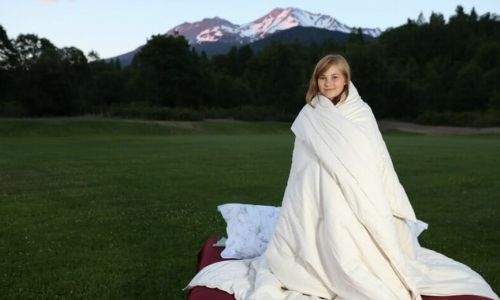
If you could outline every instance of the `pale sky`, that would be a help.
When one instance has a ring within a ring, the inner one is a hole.
[[[351,27],[379,28],[383,30],[404,24],[408,18],[416,19],[421,11],[427,19],[432,11],[442,13],[446,19],[453,14],[457,5],[462,5],[467,13],[474,7],[479,15],[487,12],[500,14],[500,0],[416,0],[412,1],[396,0],[363,1],[357,0],[280,0],[276,1],[268,0],[241,1],[235,0],[219,0],[213,1],[201,0],[30,0],[0,0],[0,22],[11,39],[22,33],[33,33],[48,39],[58,47],[75,46],[87,54],[91,50],[97,51],[102,58],[112,57],[132,50],[143,44],[154,34],[164,33],[180,23],[199,21],[206,17],[219,17],[236,24],[243,24],[256,20],[275,8],[297,7],[313,13],[326,14]]]

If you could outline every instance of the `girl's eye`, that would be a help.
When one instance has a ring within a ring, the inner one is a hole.
[[[332,75],[328,76],[322,75],[323,76],[319,76],[318,79],[321,80],[328,80],[326,79],[330,78],[330,80],[335,81],[333,80],[337,80],[341,77],[338,75]]]

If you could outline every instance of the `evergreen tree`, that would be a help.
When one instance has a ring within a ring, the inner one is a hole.
[[[432,26],[444,26],[445,24],[445,20],[443,15],[441,14],[432,12],[429,19],[429,24]]]
[[[204,79],[198,67],[197,57],[195,52],[191,52],[188,43],[183,37],[179,37],[159,35],[154,35],[134,58],[131,67],[135,70],[134,74],[133,83],[138,85],[138,91],[145,92],[144,96],[146,101],[154,105],[175,106],[186,106],[197,107],[203,103],[203,93]],[[143,95],[135,95],[139,98]]]

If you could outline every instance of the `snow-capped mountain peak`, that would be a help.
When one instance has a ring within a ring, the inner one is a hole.
[[[213,18],[207,18],[195,23],[184,23],[177,26],[167,32],[167,35],[178,34],[182,35],[193,45],[202,43],[223,41],[232,43],[243,44],[256,41],[264,38],[276,32],[292,28],[297,26],[308,27],[313,27],[349,33],[355,29],[341,23],[331,16],[308,12],[297,8],[287,7],[289,8],[275,8],[267,14],[250,23],[239,25],[234,24],[226,20],[217,17]],[[375,37],[381,34],[381,29],[375,28],[373,29],[362,29],[362,33]]]
[[[234,35],[234,33],[239,31],[239,26],[232,23],[224,19],[217,17],[212,18],[206,18],[201,21],[193,23],[189,23],[185,22],[169,30],[166,34],[169,35],[182,35],[192,44],[197,44],[205,42],[215,42],[225,35]]]

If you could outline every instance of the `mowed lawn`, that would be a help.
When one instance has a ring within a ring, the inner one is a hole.
[[[98,119],[43,119],[39,120],[0,120],[0,299],[32,298],[45,299],[64,298],[111,299],[185,299],[185,292],[181,290],[193,276],[198,249],[208,237],[225,235],[225,224],[216,209],[217,205],[231,202],[273,205],[280,205],[290,167],[293,138],[287,123],[204,122],[196,123],[161,123]],[[500,136],[426,136],[389,132],[384,135],[400,178],[420,219],[430,224],[429,229],[420,236],[423,245],[465,263],[484,276],[496,292],[500,292]]]

